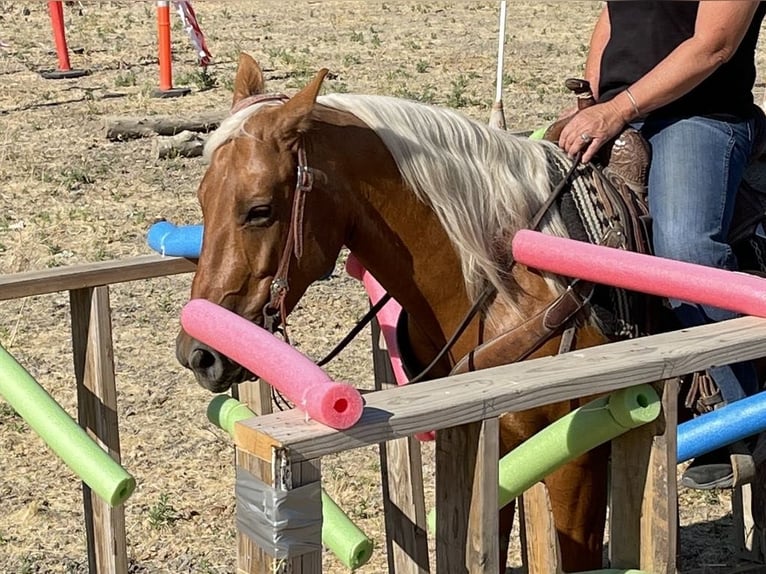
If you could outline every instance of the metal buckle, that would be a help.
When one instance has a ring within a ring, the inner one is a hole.
[[[267,303],[263,308],[262,312],[263,316],[263,328],[272,333],[276,331],[280,324],[281,320],[279,310],[271,305],[271,303]]]
[[[307,166],[301,165],[299,164],[297,167],[297,175],[298,181],[297,185],[299,190],[306,192],[310,191],[313,187],[314,179],[314,173],[312,168]]]
[[[286,278],[274,278],[270,286],[270,292],[273,297],[279,294],[280,292],[289,290],[289,286],[288,282]]]

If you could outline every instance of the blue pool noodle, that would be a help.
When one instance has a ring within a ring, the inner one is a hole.
[[[730,403],[724,407],[697,417],[678,426],[677,439],[677,460],[681,463],[721,447],[757,434],[766,429],[766,392],[762,392],[755,395]]]
[[[202,245],[203,225],[189,225],[177,226],[167,221],[159,221],[150,227],[147,234],[147,242],[150,248],[165,256],[184,257],[194,259],[199,258]]]

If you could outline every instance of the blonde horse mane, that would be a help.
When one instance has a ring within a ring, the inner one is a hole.
[[[385,96],[333,94],[317,98],[320,104],[353,114],[375,131],[389,149],[407,186],[425,203],[432,207],[452,241],[461,259],[465,283],[471,297],[475,298],[489,281],[513,307],[513,284],[504,273],[510,259],[511,240],[515,233],[528,225],[555,185],[551,180],[548,153],[562,154],[558,148],[546,142],[533,142],[476,122],[452,110]],[[274,101],[250,106],[226,118],[205,144],[204,158],[208,161],[216,149],[231,138],[248,135],[244,127],[247,119],[265,106],[280,105]],[[554,208],[542,222],[541,231],[566,238],[568,231]],[[561,292],[564,288],[559,279],[547,277],[552,291]]]
[[[318,98],[321,104],[353,114],[375,131],[389,149],[407,185],[435,211],[459,253],[469,294],[475,298],[488,281],[512,301],[509,282],[503,272],[510,260],[511,239],[518,230],[527,227],[556,184],[550,180],[549,152],[561,154],[558,148],[546,142],[534,142],[474,121],[452,110],[384,96],[333,94]],[[543,221],[541,231],[566,238],[568,231],[554,208]],[[557,293],[563,288],[560,282],[549,277],[550,287]]]

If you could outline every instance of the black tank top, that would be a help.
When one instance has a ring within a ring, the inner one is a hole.
[[[699,3],[682,1],[608,1],[608,6],[611,28],[611,36],[602,57],[599,93],[601,102],[609,100],[642,77],[683,42],[693,36]],[[686,95],[651,114],[655,117],[686,117],[697,115],[727,118],[750,118],[753,114],[753,88],[756,76],[755,61],[755,50],[766,7],[766,2],[760,2],[755,16],[735,55],[698,86]]]

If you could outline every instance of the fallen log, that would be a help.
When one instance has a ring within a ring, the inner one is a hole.
[[[155,159],[163,159],[177,157],[181,156],[186,157],[197,157],[202,155],[206,138],[201,134],[187,130],[172,136],[160,136],[155,139],[153,145],[153,155]]]
[[[173,136],[184,131],[199,132],[209,132],[217,128],[223,119],[227,116],[229,112],[209,112],[199,114],[192,117],[155,116],[149,117],[111,117],[105,119],[105,135],[111,141],[122,141],[145,137],[152,137],[156,135],[167,136]]]

